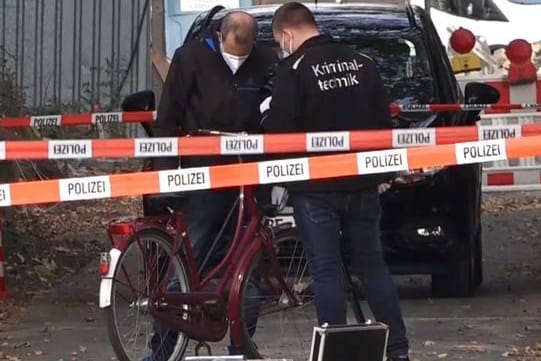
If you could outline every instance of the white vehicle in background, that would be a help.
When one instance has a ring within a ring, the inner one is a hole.
[[[510,41],[520,38],[525,40],[532,44],[541,42],[541,0],[430,0],[431,5],[430,14],[443,44],[447,45],[452,31],[462,27],[472,31],[474,35],[483,37],[492,50],[506,46]],[[412,4],[425,8],[425,0],[410,0]]]

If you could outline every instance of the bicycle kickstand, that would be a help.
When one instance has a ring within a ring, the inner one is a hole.
[[[199,342],[195,347],[195,354],[196,356],[200,356],[199,352],[202,347],[205,347],[208,353],[208,356],[212,356],[211,348],[209,344],[203,341],[199,341]]]

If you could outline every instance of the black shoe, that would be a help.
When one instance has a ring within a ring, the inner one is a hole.
[[[387,361],[410,361],[408,355],[399,355],[401,356],[396,355],[394,356],[388,356]]]
[[[243,349],[240,347],[230,345],[229,347],[228,345],[229,355],[231,356],[240,355],[244,355]]]

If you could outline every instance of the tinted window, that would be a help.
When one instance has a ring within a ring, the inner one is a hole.
[[[427,103],[438,102],[437,92],[435,90],[437,85],[434,80],[434,71],[431,67],[422,33],[418,28],[411,28],[406,17],[397,16],[390,11],[386,16],[379,13],[354,13],[348,14],[341,11],[334,13],[330,12],[315,14],[321,32],[332,36],[336,39],[349,45],[356,50],[371,57],[376,63],[390,96],[391,101],[403,104],[408,103]],[[272,33],[272,16],[265,12],[264,14],[255,14],[258,22],[258,45],[273,47],[278,52],[278,45],[274,41]],[[221,12],[215,16],[213,22],[215,27],[225,12]],[[412,113],[412,116],[422,116],[422,113]]]
[[[432,7],[445,12],[462,17],[478,20],[497,21],[507,21],[507,19],[496,5],[490,0],[434,0],[432,3]]]
[[[398,103],[430,103],[435,101],[435,85],[422,34],[419,29],[404,28],[403,23],[394,23],[391,18],[382,25],[383,21],[360,15],[353,16],[341,14],[339,20],[325,16],[315,16],[322,33],[329,34],[338,40],[349,45],[357,51],[371,57],[376,63],[381,76],[389,92],[391,100]],[[272,38],[270,18],[258,17],[259,31],[259,43],[279,49],[277,45]],[[360,29],[358,24],[369,25],[369,29]],[[370,24],[371,19],[375,22]]]

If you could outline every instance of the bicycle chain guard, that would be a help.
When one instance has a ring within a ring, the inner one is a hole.
[[[219,342],[225,337],[228,329],[228,323],[226,315],[227,311],[224,301],[220,294],[201,292],[192,292],[190,293],[167,293],[152,299],[151,302],[150,313],[154,318],[168,327],[184,333],[189,338],[200,341]]]

